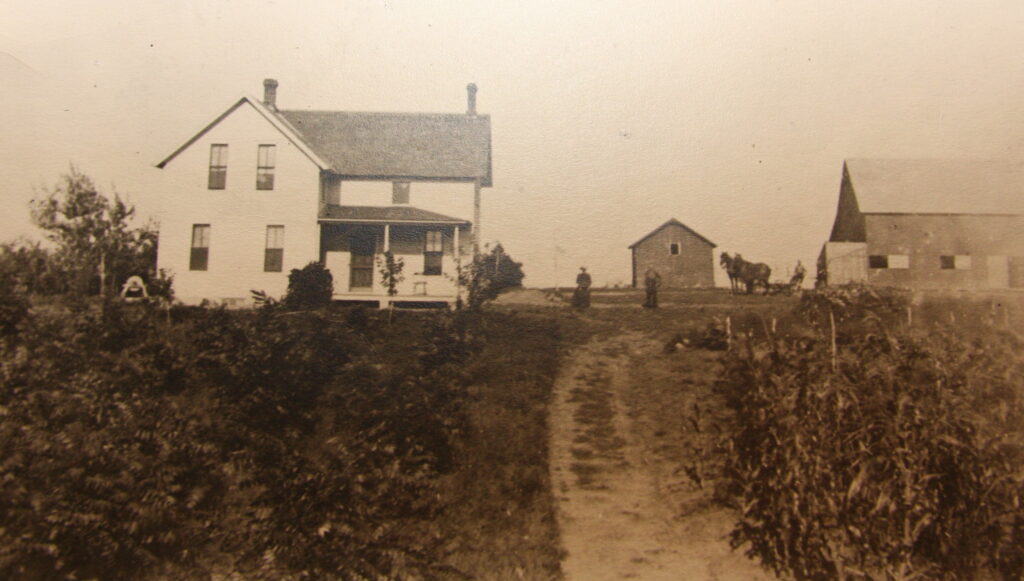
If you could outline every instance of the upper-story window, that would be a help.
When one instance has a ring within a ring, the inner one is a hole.
[[[410,200],[410,182],[406,181],[398,181],[393,182],[392,201],[393,204],[408,204]]]
[[[258,145],[258,152],[257,175],[257,190],[274,190],[274,180],[276,149],[274,145]]]
[[[442,231],[426,231],[424,254],[424,275],[442,275],[443,242]]]
[[[209,173],[208,186],[209,189],[225,189],[226,185],[226,178],[228,155],[228,148],[227,144],[212,144],[210,151]]]
[[[208,270],[210,235],[210,224],[194,224],[192,230],[192,234],[189,269],[193,271],[204,271]]]

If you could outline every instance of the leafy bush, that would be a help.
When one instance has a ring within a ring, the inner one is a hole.
[[[331,273],[323,264],[313,261],[301,269],[293,269],[289,275],[289,281],[287,293],[284,302],[285,306],[291,309],[313,309],[329,305],[333,297],[333,278]]]
[[[1018,580],[1024,575],[1024,474],[1024,396],[1020,379],[1024,374],[1023,343],[1014,335],[991,333],[988,340],[967,341],[950,332],[921,337],[886,332],[880,324],[847,333],[833,358],[833,345],[827,337],[767,338],[730,353],[718,388],[735,412],[735,431],[726,438],[724,489],[743,511],[732,539],[736,546],[749,542],[749,552],[775,571],[801,579],[972,579],[980,572]],[[815,296],[809,304],[826,307],[839,319],[856,325],[858,317],[881,319],[902,307],[902,299],[881,293],[857,291]],[[808,314],[821,318],[822,310]]]
[[[459,284],[468,290],[468,308],[477,309],[485,303],[497,297],[505,290],[521,286],[524,275],[521,263],[514,261],[505,251],[499,242],[488,252],[481,253],[474,257],[470,264],[463,267],[459,275]]]

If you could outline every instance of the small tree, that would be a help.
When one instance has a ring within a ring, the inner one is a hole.
[[[392,251],[388,250],[384,252],[382,257],[377,260],[377,264],[381,278],[382,285],[386,288],[388,296],[394,297],[398,292],[398,286],[404,279],[403,271],[404,267],[404,260],[401,258],[396,258]]]
[[[459,283],[468,291],[468,307],[472,309],[478,308],[486,302],[494,299],[504,291],[513,288],[520,287],[525,276],[522,270],[522,263],[514,261],[505,251],[502,244],[498,243],[486,252],[476,255],[469,265],[463,266],[459,273]]]
[[[80,292],[91,292],[98,289],[99,294],[106,295],[121,282],[133,274],[150,275],[155,269],[157,232],[151,225],[139,228],[130,227],[130,223],[135,213],[134,207],[127,204],[115,193],[112,201],[99,192],[91,179],[72,166],[70,170],[53,189],[40,199],[31,201],[31,214],[34,223],[45,231],[47,238],[57,244],[56,258],[61,268],[70,279],[70,287]]]
[[[292,269],[289,275],[288,289],[284,301],[285,306],[292,309],[308,309],[319,308],[330,304],[333,297],[333,278],[329,270],[321,263],[314,261],[308,264],[301,269]]]

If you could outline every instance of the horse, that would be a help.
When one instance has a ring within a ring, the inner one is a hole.
[[[744,261],[738,253],[734,258],[734,266],[738,271],[737,278],[745,284],[748,294],[752,294],[757,285],[761,285],[767,294],[770,287],[769,281],[771,273],[771,269],[766,263],[755,263]]]
[[[720,266],[725,269],[729,278],[732,292],[735,293],[739,290],[738,271],[735,259],[723,251],[720,258]]]
[[[769,281],[772,269],[766,264],[749,262],[743,259],[738,253],[732,257],[723,252],[719,263],[724,267],[729,275],[734,292],[738,291],[740,281],[745,285],[748,294],[752,294],[758,284],[762,286],[767,294],[770,288]]]

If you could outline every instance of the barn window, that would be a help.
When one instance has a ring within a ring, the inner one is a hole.
[[[430,230],[426,232],[424,252],[424,275],[442,275],[443,240],[441,231]]]
[[[888,269],[907,269],[910,267],[909,260],[909,256],[904,254],[895,254],[891,255],[888,255]]]
[[[680,247],[679,243],[671,243],[670,246],[670,254],[672,255],[676,255],[680,254]]]
[[[968,255],[944,255],[939,257],[940,259],[940,268],[944,270],[967,270],[971,269],[971,257]]]
[[[264,272],[282,272],[283,262],[284,226],[276,225],[267,226],[264,262]]]
[[[189,269],[193,271],[204,271],[208,270],[208,266],[210,235],[210,225],[206,224],[197,224],[193,225]]]
[[[870,255],[868,258],[868,264],[869,268],[876,269],[884,269],[888,268],[888,256],[884,255]]]
[[[258,145],[258,151],[257,174],[257,190],[274,190],[274,177],[276,164],[275,145]]]
[[[210,151],[208,189],[225,189],[226,185],[226,179],[228,148],[227,144],[212,144]]]

